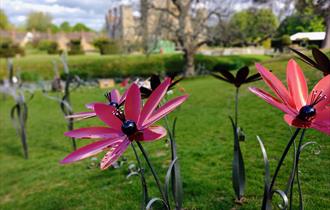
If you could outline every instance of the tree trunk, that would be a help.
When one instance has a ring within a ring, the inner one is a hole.
[[[328,13],[325,17],[326,29],[326,33],[324,41],[323,39],[322,48],[325,49],[330,49],[330,16]]]
[[[185,50],[184,53],[184,73],[186,77],[190,77],[195,76],[195,67],[194,63],[195,57],[194,59],[195,53],[194,51]]]

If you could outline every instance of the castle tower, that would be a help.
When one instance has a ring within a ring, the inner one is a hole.
[[[119,31],[120,32],[119,36],[123,41],[127,41],[130,42],[134,40],[135,40],[136,36],[135,27],[136,27],[134,19],[132,7],[127,5],[123,5],[121,6],[120,7],[120,12]]]

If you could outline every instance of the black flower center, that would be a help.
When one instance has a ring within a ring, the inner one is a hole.
[[[123,132],[124,133],[128,136],[130,136],[134,134],[135,132],[136,134],[137,128],[136,123],[133,121],[129,120],[125,120],[122,125],[121,129]]]
[[[118,108],[118,103],[116,102],[110,102],[109,105],[114,107],[117,108]]]
[[[297,117],[298,118],[305,121],[309,121],[313,119],[315,117],[316,113],[315,107],[314,109],[313,106],[309,105],[306,105],[301,108]]]

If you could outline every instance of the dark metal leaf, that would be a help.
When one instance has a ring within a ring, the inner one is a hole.
[[[289,48],[299,56],[301,60],[310,65],[316,68],[317,68],[317,63],[311,59],[307,56],[300,52],[292,48]]]
[[[237,131],[237,129],[234,122],[232,118],[230,116],[230,118],[232,124],[234,135],[234,156],[232,164],[232,180],[233,186],[236,196],[238,200],[244,195],[245,185],[245,170],[244,163],[242,155],[240,148],[238,136]]]
[[[161,83],[159,75],[152,74],[154,75],[151,75],[150,81],[151,89],[154,90],[158,87]]]
[[[272,193],[277,194],[281,197],[282,201],[282,203],[276,205],[279,207],[279,208],[284,210],[287,209],[289,203],[287,195],[281,190],[274,190],[274,192]],[[271,210],[273,208],[269,207],[268,206],[267,210]]]
[[[159,198],[155,197],[157,198],[152,198],[148,203],[146,207],[146,210],[152,210],[152,207],[154,203],[158,201],[162,203],[165,208],[163,209],[169,209],[166,203],[163,199]]]
[[[230,81],[215,73],[211,73],[211,75],[218,79],[222,80],[229,83],[233,83],[231,82]]]
[[[324,72],[326,73],[324,74],[330,74],[330,61],[328,57],[322,52],[316,48],[313,48],[312,51],[313,56],[318,65],[319,69]]]
[[[147,98],[151,95],[152,91],[152,90],[149,89],[144,87],[140,87],[140,91],[143,98]]]
[[[246,66],[242,67],[242,68],[238,70],[237,74],[236,75],[235,84],[238,88],[241,84],[243,84],[247,77],[249,73],[249,68]]]
[[[264,161],[265,169],[264,167],[265,172],[264,183],[264,192],[262,205],[262,209],[267,209],[271,208],[271,196],[269,192],[270,182],[270,175],[269,162],[266,150],[262,141],[260,137],[258,136],[257,135],[257,139],[260,145]]]
[[[173,160],[168,168],[165,178],[164,190],[164,194],[167,200],[169,200],[169,184],[171,177],[173,169],[174,166],[177,160],[177,158]]]
[[[311,146],[312,145],[317,146],[317,150],[313,150],[313,152],[315,155],[319,155],[321,151],[321,147],[318,143],[314,141],[309,141],[311,142],[307,142],[303,144],[300,148],[299,153],[301,153],[307,146]]]
[[[172,78],[172,82],[170,86],[169,85],[169,89],[171,89],[178,83],[184,79],[185,78],[181,77],[176,80],[174,82]]]
[[[132,176],[139,176],[139,173],[135,171],[131,172],[126,176],[126,179],[128,179]]]
[[[235,83],[235,78],[229,71],[225,70],[222,70],[218,72],[223,75],[226,79],[232,83]]]
[[[250,83],[256,81],[263,79],[262,78],[260,74],[261,73],[257,73],[247,78],[244,83]]]
[[[177,153],[175,135],[175,131],[177,119],[176,117],[173,122],[172,131],[170,136],[171,146],[172,157],[172,161],[177,160],[174,165],[173,167],[172,174],[172,192],[176,208],[176,209],[180,209],[182,208],[183,200],[183,190],[181,176],[180,165],[178,160],[177,159]]]

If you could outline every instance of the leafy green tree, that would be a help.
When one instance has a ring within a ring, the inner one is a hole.
[[[259,44],[263,41],[271,36],[276,30],[278,25],[278,21],[276,17],[270,9],[263,9],[252,8],[235,13],[231,18],[229,22],[229,28],[231,28],[232,34],[236,41],[236,43],[240,43],[243,45],[249,45],[253,44],[254,45]]]
[[[298,32],[314,32],[325,31],[324,20],[323,18],[319,16],[303,14],[298,14],[298,13],[291,16],[286,17],[282,22],[279,27],[278,30],[278,34],[277,34],[279,37],[286,34],[290,34],[290,35],[294,34]]]
[[[91,29],[84,24],[82,23],[78,23],[76,24],[72,27],[72,31],[78,32],[81,31],[92,31],[92,29]]]
[[[29,13],[27,18],[26,25],[27,30],[34,30],[44,32],[51,28],[52,23],[52,19],[51,15],[46,13],[40,12],[32,12],[30,13]]]
[[[61,31],[66,32],[71,32],[72,30],[71,26],[70,26],[69,22],[66,21],[61,23],[59,28],[60,28]]]
[[[50,29],[52,33],[56,33],[60,31],[60,29],[57,25],[53,24],[51,24]]]
[[[326,35],[322,45],[323,48],[329,48],[330,50],[330,1],[328,0],[277,0],[284,4],[285,6],[283,7],[290,10],[290,6],[292,2],[294,5],[293,9],[297,12],[297,14],[304,16],[306,15],[313,18],[316,16],[322,17],[325,25],[325,29]],[[272,4],[276,1],[273,0],[253,0],[253,2],[259,4],[263,5]]]
[[[324,19],[326,35],[322,45],[323,48],[329,48],[330,50],[330,1],[328,0],[295,0],[296,10],[302,14],[303,14],[310,11],[314,15],[322,17]]]
[[[4,11],[5,10],[0,9],[0,29],[8,29],[10,26],[10,22],[9,24],[8,18]]]

